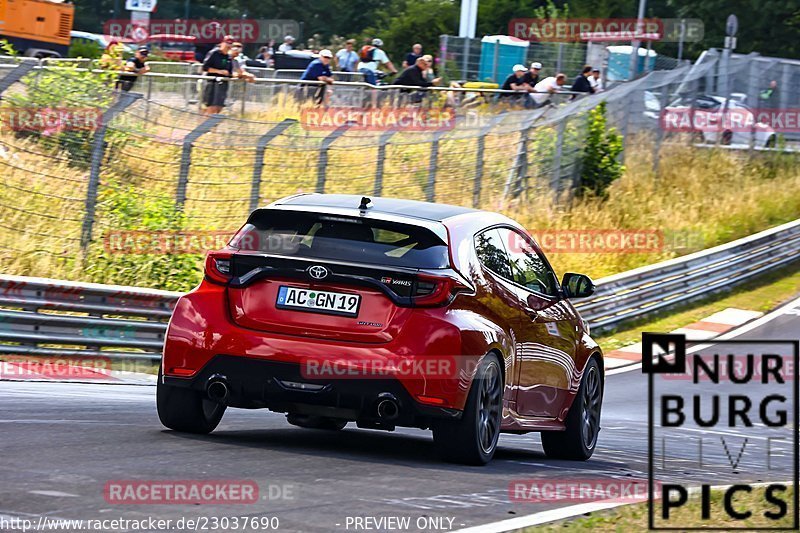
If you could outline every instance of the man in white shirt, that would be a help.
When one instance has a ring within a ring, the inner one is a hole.
[[[593,89],[595,94],[603,91],[603,84],[602,80],[600,76],[600,69],[595,67],[592,70],[591,74],[588,79],[589,82]]]
[[[531,96],[538,108],[547,103],[550,99],[551,95],[558,91],[566,82],[566,75],[562,73],[558,73],[555,77],[548,77],[539,82],[535,85]]]
[[[390,60],[387,54],[381,49],[383,41],[377,38],[372,40],[372,46],[366,50],[362,49],[362,55],[357,67],[359,72],[363,74],[366,82],[372,85],[377,85],[377,74],[382,66],[386,67],[393,75],[398,72]],[[365,57],[365,51],[369,57]]]
[[[350,39],[345,42],[345,47],[339,50],[336,54],[336,63],[341,71],[348,72],[355,72],[359,59],[358,54],[354,51],[355,39]]]

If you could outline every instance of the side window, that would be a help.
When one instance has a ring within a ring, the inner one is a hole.
[[[555,276],[545,261],[530,244],[524,236],[513,230],[503,228],[499,230],[508,251],[509,261],[512,275],[511,279],[517,283],[533,291],[550,296],[557,295]]]
[[[475,246],[478,258],[484,266],[501,276],[512,281],[512,276],[505,247],[498,229],[493,229],[478,234],[475,238]]]

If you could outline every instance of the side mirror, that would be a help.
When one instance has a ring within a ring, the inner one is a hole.
[[[565,273],[562,280],[562,289],[566,298],[582,298],[590,296],[595,292],[595,286],[592,280],[586,275],[574,273]]]

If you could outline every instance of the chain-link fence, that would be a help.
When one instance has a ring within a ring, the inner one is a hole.
[[[533,62],[540,62],[543,66],[541,76],[553,76],[559,72],[565,72],[573,76],[578,74],[586,62],[586,45],[581,43],[527,43],[523,46],[509,49],[499,38],[493,41],[489,38],[481,39],[442,35],[440,39],[439,68],[449,79],[460,80],[474,80],[486,82],[501,83],[510,73],[514,62],[529,65]]]
[[[676,142],[708,146],[728,145],[753,150],[770,148],[791,135],[760,128],[726,133],[673,131],[664,127],[663,114],[670,109],[717,114],[735,106],[797,106],[798,94],[789,90],[800,78],[800,62],[708,51],[694,64],[656,72],[600,93],[571,101],[568,94],[539,109],[503,107],[454,107],[454,127],[437,131],[367,130],[347,124],[332,128],[310,128],[297,118],[308,105],[299,105],[290,119],[282,106],[275,114],[257,117],[200,114],[184,102],[197,96],[197,81],[172,87],[159,80],[185,80],[177,75],[155,75],[151,91],[116,93],[112,84],[90,83],[67,69],[37,69],[32,61],[0,69],[0,108],[52,101],[57,93],[59,105],[95,109],[103,115],[95,130],[78,132],[16,131],[0,128],[0,165],[4,178],[0,184],[0,263],[16,262],[15,273],[26,273],[19,261],[69,263],[105,251],[107,234],[117,230],[147,230],[167,223],[191,230],[234,230],[253,208],[292,193],[313,191],[392,196],[472,206],[495,210],[521,205],[567,201],[580,183],[591,110],[604,101],[609,125],[622,134],[627,151],[640,137],[656,172],[664,146]],[[253,102],[257,86],[290,93],[299,82],[276,83],[266,78],[243,87],[242,101]],[[282,95],[265,93],[261,97],[266,110]],[[428,105],[443,107],[453,103],[441,98]],[[774,79],[778,89],[764,93]],[[334,92],[348,83],[334,85]]]
[[[95,109],[103,115],[95,131],[57,132],[49,136],[43,132],[0,130],[0,164],[4,178],[0,187],[0,256],[5,264],[36,256],[38,261],[67,262],[102,253],[108,247],[107,236],[116,230],[151,230],[158,221],[148,219],[157,211],[185,230],[236,230],[251,210],[283,196],[300,192],[326,192],[383,195],[482,207],[494,209],[539,198],[567,198],[578,180],[587,120],[586,112],[569,112],[570,104],[533,110],[509,109],[501,113],[466,112],[457,114],[452,128],[433,131],[366,130],[346,125],[332,129],[312,129],[295,119],[257,121],[221,115],[206,116],[181,107],[173,107],[137,93],[121,93],[98,83],[79,94],[66,90],[59,105]],[[6,107],[46,101],[52,86],[71,88],[76,83],[64,69],[35,70],[20,67],[0,70],[0,97]]]

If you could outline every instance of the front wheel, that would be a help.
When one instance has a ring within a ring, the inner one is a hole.
[[[162,383],[162,371],[160,367],[157,385],[157,408],[159,419],[164,426],[177,431],[200,434],[208,434],[216,428],[225,412],[226,406],[209,400],[200,392],[187,388],[170,386]]]
[[[598,364],[595,359],[591,358],[586,365],[578,392],[566,418],[564,431],[541,432],[541,437],[543,448],[548,457],[557,459],[578,460],[586,460],[591,457],[595,449],[600,428],[600,419],[603,389],[603,383]]]
[[[469,392],[466,405],[461,419],[457,421],[442,421],[433,426],[433,434],[434,442],[441,456],[447,461],[473,465],[484,465],[492,459],[496,449],[500,432],[503,390],[503,380],[499,360],[495,355],[491,354],[486,356],[478,367]]]

